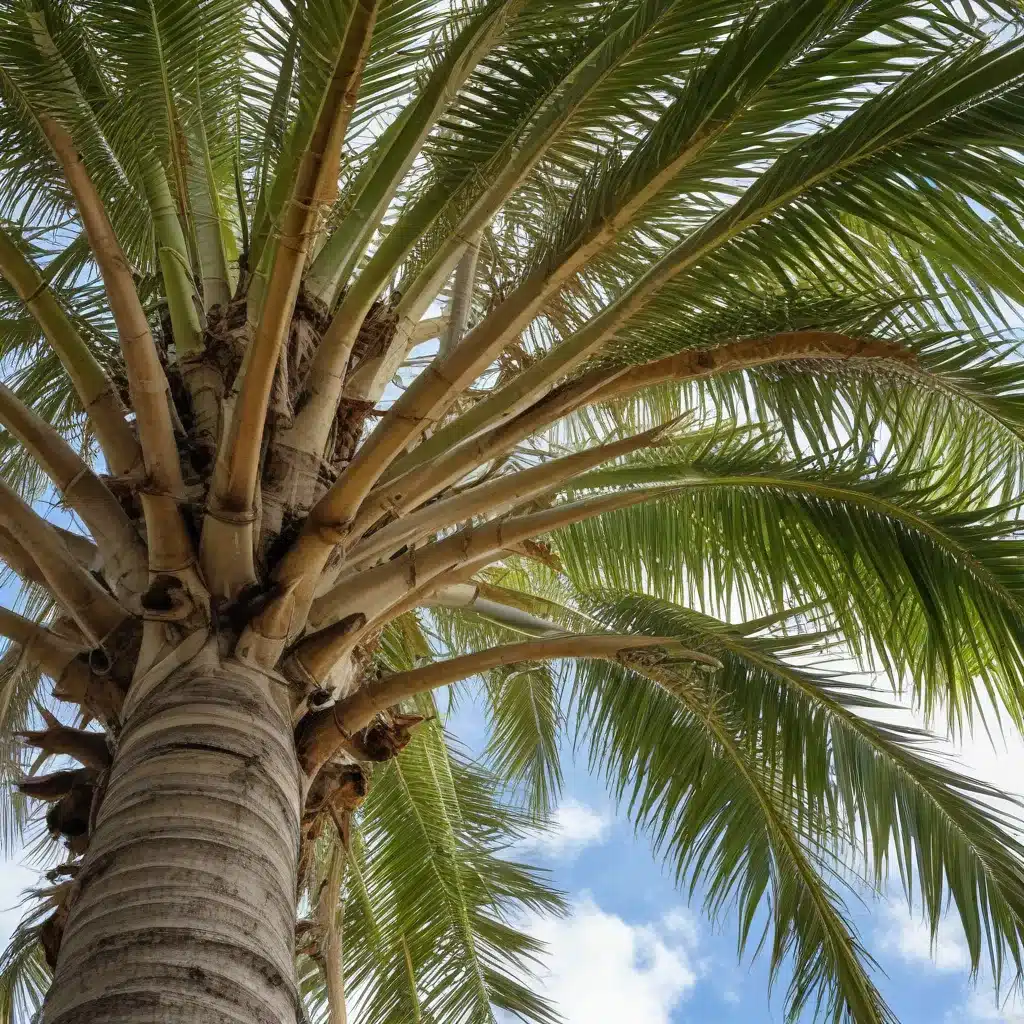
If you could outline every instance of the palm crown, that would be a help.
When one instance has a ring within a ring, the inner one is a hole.
[[[1018,537],[1024,466],[1024,380],[1013,340],[1022,288],[1024,45],[1016,3],[780,0],[756,7],[725,0],[14,0],[0,15],[0,336],[9,383],[1,391],[0,554],[24,585],[21,613],[4,610],[3,771],[18,784],[3,821],[12,844],[33,820],[27,800],[45,801],[47,832],[70,847],[6,955],[0,1000],[8,1019],[26,1014],[55,978],[43,1020],[149,1020],[101,1001],[132,989],[90,937],[104,896],[91,880],[115,859],[147,716],[191,663],[259,678],[294,729],[298,890],[297,969],[277,967],[310,1016],[343,1021],[345,980],[360,1021],[487,1021],[498,1007],[541,1022],[553,1016],[522,980],[540,949],[515,926],[517,910],[562,908],[540,875],[501,854],[558,800],[560,738],[567,730],[681,879],[701,884],[712,912],[737,907],[744,941],[762,911],[772,969],[791,971],[787,1008],[864,1022],[891,1020],[842,901],[846,880],[900,877],[934,926],[950,903],[963,923],[973,963],[1014,975],[1024,955],[1024,850],[994,791],[928,756],[924,733],[890,724],[883,692],[864,688],[851,665],[885,674],[898,694],[956,729],[995,705],[1024,726],[1024,547]],[[485,762],[470,762],[438,723],[432,690],[482,675],[490,733]],[[83,765],[38,774],[49,755],[68,755]],[[39,511],[54,494],[71,517]]]

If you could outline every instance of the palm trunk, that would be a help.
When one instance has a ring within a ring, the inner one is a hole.
[[[256,671],[219,658],[212,643],[162,681],[137,680],[126,701],[124,724],[61,944],[53,983],[43,1014],[44,1024],[141,1024],[148,1021],[163,1024],[294,1024],[301,1014],[294,969],[294,908],[301,794],[300,775],[288,715],[277,703],[277,683]]]

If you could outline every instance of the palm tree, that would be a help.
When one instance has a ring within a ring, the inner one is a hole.
[[[983,719],[1024,726],[1024,373],[1014,345],[1024,293],[1024,23],[1016,0],[771,0],[10,0],[0,12],[0,330],[6,386],[1,388],[0,554],[23,588],[1,612],[0,767],[13,788],[2,823],[8,849],[29,838],[48,872],[0,967],[4,1020],[25,1019],[39,1001],[43,1023],[327,1020],[360,1022],[554,1020],[526,977],[541,952],[516,915],[562,910],[559,894],[506,850],[558,803],[561,737],[575,742],[681,881],[700,885],[712,914],[734,906],[741,930],[788,977],[787,1010],[864,1023],[891,1020],[844,904],[845,886],[898,879],[934,927],[949,906],[963,924],[973,964],[1008,979],[1024,967],[1024,845],[999,793],[932,756],[925,732],[895,724],[889,708],[910,702],[953,731]],[[490,735],[485,758],[472,761],[445,732],[434,694],[482,677]]]

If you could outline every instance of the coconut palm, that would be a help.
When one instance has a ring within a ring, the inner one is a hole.
[[[892,1020],[846,906],[850,886],[902,886],[934,929],[947,909],[962,923],[974,967],[1011,981],[1024,961],[1024,852],[1015,815],[996,789],[960,774],[890,710],[911,703],[946,732],[984,721],[1024,727],[1024,376],[1014,342],[1024,290],[1024,21],[1015,0],[772,0],[9,0],[0,13],[0,423],[0,554],[21,585],[4,589],[0,764],[11,789],[2,826],[9,849],[25,841],[47,872],[1,966],[4,1019],[72,1022],[347,1020],[366,1023],[556,1019],[528,979],[543,950],[522,927],[523,914],[561,912],[562,899],[509,849],[558,804],[561,749],[579,748],[669,867],[788,979],[787,1012],[862,1023]],[[474,761],[445,729],[443,690],[483,694],[490,739]]]

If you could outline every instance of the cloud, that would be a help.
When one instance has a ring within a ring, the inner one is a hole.
[[[1024,1024],[1024,1002],[1018,997],[999,1003],[988,990],[979,989],[971,990],[964,1002],[950,1010],[945,1017],[948,1024]]]
[[[566,800],[553,812],[550,830],[531,837],[520,845],[521,849],[552,858],[562,858],[575,855],[585,847],[602,843],[606,838],[613,819],[607,812],[598,810],[574,800]]]
[[[987,781],[997,789],[1014,796],[1024,796],[1024,788],[1019,780],[1024,779],[1024,736],[1016,732],[1012,724],[1008,722],[1004,710],[1002,727],[1005,731],[1000,734],[1000,727],[994,716],[989,715],[986,719],[993,731],[990,738],[981,722],[958,743],[950,744],[958,760],[957,766],[960,772],[971,778]],[[1008,807],[999,800],[996,806],[1016,814],[1020,820],[1019,808]]]
[[[933,944],[929,926],[926,921],[894,902],[884,906],[881,916],[882,920],[876,935],[878,950],[893,953],[909,963],[927,965],[940,972],[962,971],[968,969],[970,963],[968,950],[955,922],[941,925]]]
[[[702,967],[695,961],[697,930],[693,919],[686,910],[673,910],[656,923],[635,925],[601,909],[589,894],[584,894],[574,903],[572,916],[565,919],[538,918],[528,921],[527,929],[547,945],[549,951],[536,990],[553,1002],[567,1024],[620,1024],[624,1021],[642,1021],[646,1024],[670,1024],[673,1010],[684,1001],[698,981]]]
[[[670,910],[664,915],[661,921],[661,926],[663,930],[673,936],[688,949],[697,949],[699,935],[697,919],[688,908],[678,907]]]

